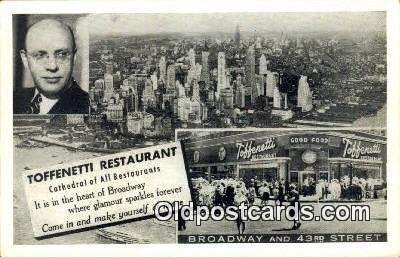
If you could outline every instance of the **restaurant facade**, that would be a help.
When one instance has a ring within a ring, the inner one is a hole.
[[[340,179],[344,176],[369,179],[370,178],[386,182],[386,136],[348,130],[318,131],[290,130],[268,131],[249,131],[216,132],[206,136],[194,137],[184,141],[186,159],[193,179],[200,176],[210,181],[228,177],[241,178],[245,181],[255,178],[262,180],[271,181],[283,179],[301,186],[307,178],[312,178],[316,181],[322,179],[329,181],[333,179]]]

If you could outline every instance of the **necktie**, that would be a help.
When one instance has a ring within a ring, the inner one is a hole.
[[[40,94],[37,94],[33,100],[31,101],[30,108],[30,112],[28,113],[33,114],[39,114],[40,112],[40,104],[42,100],[42,98]]]

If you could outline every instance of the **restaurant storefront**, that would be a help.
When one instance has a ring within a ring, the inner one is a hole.
[[[386,137],[352,131],[264,131],[235,133],[231,135],[225,133],[221,135],[215,134],[208,136],[190,139],[185,142],[185,153],[192,176],[200,176],[209,181],[228,177],[241,178],[246,182],[255,178],[259,180],[273,181],[283,179],[301,186],[311,180],[316,181],[323,179],[329,182],[333,179],[339,180],[345,176],[351,179],[355,177],[360,178],[386,181]]]

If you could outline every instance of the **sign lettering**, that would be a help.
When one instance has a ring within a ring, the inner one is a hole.
[[[348,139],[343,137],[342,141],[345,145],[343,153],[343,157],[350,157],[356,159],[362,158],[362,157],[371,155],[372,154],[380,154],[381,152],[381,148],[379,144],[367,145],[363,144],[361,141]]]
[[[250,159],[253,155],[261,153],[268,150],[273,149],[276,147],[275,138],[267,138],[264,143],[257,145],[253,146],[253,141],[248,141],[244,143],[236,143],[236,147],[238,148],[237,156],[237,160],[241,159],[239,158],[246,159]]]

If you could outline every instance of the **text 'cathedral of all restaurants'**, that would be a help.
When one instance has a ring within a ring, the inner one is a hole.
[[[386,137],[380,133],[348,131],[290,131],[265,131],[249,132],[239,131],[223,132],[186,139],[186,157],[188,161],[192,179],[196,188],[196,183],[204,179],[210,181],[232,178],[242,181],[247,185],[258,181],[258,184],[267,183],[271,184],[283,182],[293,184],[304,194],[316,194],[315,190],[308,190],[312,185],[321,181],[325,183],[335,182],[340,183],[345,187],[357,183],[367,184],[372,190],[371,197],[377,197],[376,192],[379,188],[384,188],[386,184]],[[304,192],[305,188],[309,192]]]

